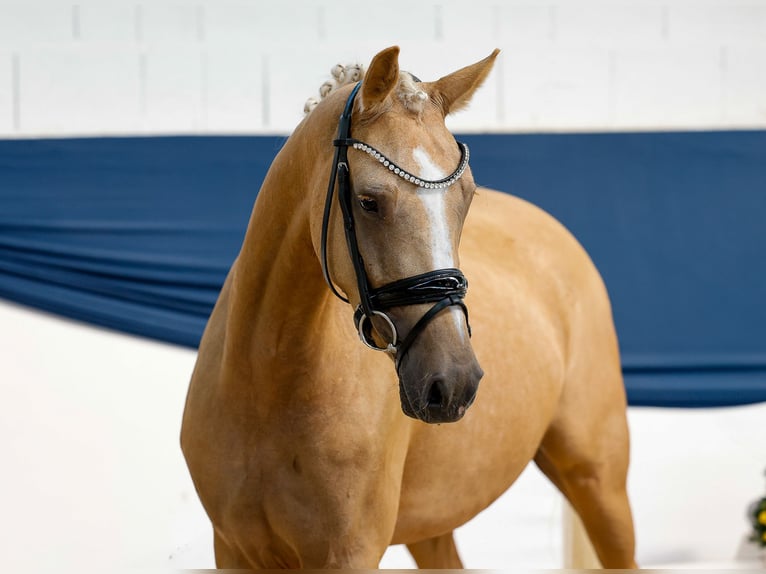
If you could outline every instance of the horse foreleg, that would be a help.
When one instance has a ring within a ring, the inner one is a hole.
[[[407,544],[407,548],[415,560],[418,567],[422,569],[462,569],[463,566],[454,541],[453,532],[449,532],[441,536],[428,539],[415,543]]]
[[[231,548],[217,532],[214,532],[214,549],[216,569],[250,569],[251,565],[242,554]]]

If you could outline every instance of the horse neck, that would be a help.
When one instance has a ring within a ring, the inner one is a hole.
[[[232,273],[230,298],[229,333],[239,340],[250,338],[257,341],[257,347],[268,355],[276,356],[282,343],[298,350],[312,334],[331,297],[330,291],[325,284],[318,259],[312,246],[309,223],[313,161],[307,158],[312,150],[303,142],[309,136],[305,129],[290,138],[273,162],[261,188],[253,210],[241,251]]]
[[[352,309],[333,295],[325,282],[320,264],[312,242],[310,225],[311,209],[322,209],[321,201],[312,202],[312,193],[323,197],[325,189],[311,190],[312,185],[324,186],[329,176],[331,151],[321,149],[335,126],[330,119],[324,123],[325,131],[319,132],[299,127],[275,159],[265,179],[253,210],[241,251],[232,269],[222,296],[226,310],[221,389],[234,397],[247,416],[271,417],[273,413],[288,412],[294,397],[300,397],[300,409],[303,413],[310,401],[314,412],[324,412],[322,405],[334,412],[343,404],[344,417],[359,421],[377,417],[376,429],[402,422],[397,393],[390,392],[392,386],[383,384],[359,386],[359,381],[389,377],[394,385],[395,374],[388,357],[380,353],[367,353],[363,361],[353,350],[362,348],[352,327]],[[331,110],[325,114],[336,119],[340,110]],[[323,153],[327,156],[325,164],[316,164]],[[331,419],[338,422],[337,412]]]

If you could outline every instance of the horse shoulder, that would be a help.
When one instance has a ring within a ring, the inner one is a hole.
[[[583,247],[562,223],[540,208],[518,197],[488,189],[480,189],[467,218],[462,244],[461,257],[471,280],[502,313],[503,301],[507,304],[515,304],[508,298],[517,297],[520,304],[539,306],[564,335],[580,317],[585,305],[602,319],[611,320],[611,311],[605,287],[598,271]]]
[[[543,353],[550,362],[559,362],[562,394],[557,406],[559,410],[574,402],[592,409],[598,404],[606,410],[625,401],[620,370],[619,350],[608,292],[600,274],[587,252],[565,226],[545,211],[520,198],[491,190],[480,190],[466,224],[464,239],[466,250],[464,266],[478,297],[472,301],[472,308],[490,307],[493,321],[500,316],[506,329],[521,333],[527,352]]]

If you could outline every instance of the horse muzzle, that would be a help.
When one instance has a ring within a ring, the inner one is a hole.
[[[474,401],[478,390],[479,383],[484,373],[475,359],[465,367],[461,366],[448,369],[443,372],[432,374],[420,379],[418,383],[409,382],[406,372],[400,373],[400,379],[399,383],[401,404],[404,414],[412,418],[431,424],[446,423],[460,421]]]

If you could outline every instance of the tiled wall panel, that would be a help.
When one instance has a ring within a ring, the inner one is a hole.
[[[691,128],[705,123],[712,124],[720,121],[723,102],[722,98],[723,90],[721,67],[721,49],[716,45],[693,46],[672,44],[672,46],[656,47],[652,49],[641,48],[616,50],[615,75],[613,93],[614,102],[612,123],[630,128],[662,129],[665,125],[677,128]]]
[[[0,1],[0,137],[129,132],[229,133],[289,132],[301,118],[304,101],[315,93],[335,63],[368,62],[377,51],[392,44],[401,45],[401,66],[429,81],[483,57],[496,47],[503,49],[495,70],[468,109],[448,119],[451,128],[463,131],[526,131],[766,127],[766,0],[473,0],[469,8],[463,0],[437,0],[427,3],[393,0],[383,5],[352,8],[335,0],[299,0],[272,2],[241,0],[85,0],[81,2],[62,0]]]
[[[555,46],[537,54],[520,50],[506,54],[504,61],[505,94],[504,101],[505,125],[523,131],[544,129],[554,126],[560,129],[585,129],[593,125],[608,125],[610,118],[610,55],[608,51],[580,46]]]
[[[653,45],[662,40],[665,33],[663,5],[653,1],[617,2],[558,2],[551,14],[553,30],[553,35],[556,41],[577,45],[594,45],[608,48],[623,45]]]
[[[766,126],[766,33],[760,42],[732,44],[725,47],[722,57],[724,61],[725,68],[723,72],[725,79],[723,94],[723,121],[738,125],[744,125],[753,124]]]
[[[14,57],[12,53],[0,49],[0,134],[7,133],[12,133],[14,130],[14,123],[15,81],[14,74]]]
[[[701,0],[697,1],[670,1],[666,3],[668,15],[668,37],[677,42],[702,44],[739,42],[749,40],[766,39],[766,3],[762,0],[732,0],[715,2]]]
[[[81,133],[89,134],[134,132],[141,129],[139,58],[135,50],[102,46],[97,50],[89,47],[71,46],[37,47],[21,51],[19,59],[19,127],[21,134],[42,134]]]
[[[193,2],[166,4],[162,2],[146,2],[140,6],[139,14],[140,31],[143,41],[152,44],[177,43],[197,43],[203,41],[205,32],[204,21],[205,12],[203,6]]]
[[[71,42],[73,32],[73,9],[72,4],[50,0],[29,0],[25,2],[19,1],[12,2],[0,1],[0,46],[21,47],[39,43],[51,43],[58,44]]]
[[[204,21],[204,35],[206,43],[213,45],[223,44],[245,46],[253,46],[263,50],[277,49],[287,52],[307,52],[312,50],[320,39],[319,6],[305,1],[280,2],[226,1],[209,0],[202,5]]]
[[[141,55],[141,68],[142,90],[141,98],[142,124],[143,129],[165,132],[195,133],[205,131],[208,127],[205,120],[203,91],[204,79],[202,50],[198,47],[166,46],[147,48]]]
[[[97,42],[102,43],[134,43],[139,40],[141,33],[141,20],[142,12],[138,5],[131,3],[103,2],[92,0],[87,2],[79,3],[77,17],[79,21],[79,40],[83,43]]]
[[[245,51],[238,48],[217,46],[207,49],[203,55],[203,74],[205,85],[203,95],[203,104],[206,127],[224,132],[247,133],[262,131],[268,118],[264,100],[265,80],[264,57],[262,52],[257,50]]]
[[[348,3],[328,1],[323,5],[323,41],[338,46],[354,43],[347,40],[351,39],[379,43],[382,48],[405,41],[434,41],[438,39],[439,26],[437,2],[414,2],[410,0],[388,0],[367,9],[350,9]]]

